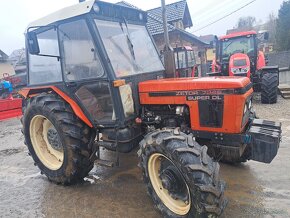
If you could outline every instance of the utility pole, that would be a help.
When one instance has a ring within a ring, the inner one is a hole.
[[[161,0],[162,10],[163,23],[164,33],[165,46],[164,51],[164,55],[165,73],[165,77],[168,78],[174,78],[176,74],[175,75],[176,70],[174,53],[173,49],[170,44],[169,35],[168,31],[167,20],[166,9],[165,0]]]

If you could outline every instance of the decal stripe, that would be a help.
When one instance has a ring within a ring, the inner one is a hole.
[[[149,92],[149,96],[152,97],[156,97],[175,96],[184,96],[203,95],[227,95],[231,94],[238,95],[242,95],[249,91],[253,86],[252,83],[251,83],[246,86],[242,88],[232,89],[222,89],[204,90],[180,90],[165,92]]]

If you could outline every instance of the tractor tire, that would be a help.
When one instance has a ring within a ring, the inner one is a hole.
[[[269,73],[265,72],[262,77],[261,88],[261,103],[264,104],[272,104],[277,103],[278,89],[278,75],[275,73]]]
[[[79,119],[74,113],[69,105],[57,95],[44,93],[30,99],[26,102],[22,119],[22,130],[29,153],[42,173],[46,175],[50,181],[59,184],[67,185],[75,183],[83,179],[93,167],[94,163],[90,159],[93,153],[92,145],[95,137],[95,130],[90,128]]]
[[[139,153],[140,159],[140,166],[142,169],[144,182],[147,186],[147,190],[157,208],[162,213],[164,217],[180,218],[193,217],[217,217],[222,213],[228,201],[224,198],[225,183],[219,180],[219,164],[211,159],[207,154],[207,146],[201,147],[198,143],[193,140],[192,135],[187,135],[171,129],[164,130],[157,130],[147,135],[140,143],[140,149]]]

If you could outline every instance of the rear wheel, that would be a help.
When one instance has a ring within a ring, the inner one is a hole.
[[[68,104],[59,97],[57,95],[44,93],[29,100],[25,108],[22,120],[23,128],[23,133],[25,137],[25,142],[34,161],[41,171],[43,173],[48,177],[48,179],[56,183],[67,184],[73,183],[85,177],[92,168],[93,166],[93,162],[89,160],[93,150],[92,147],[92,143],[95,136],[95,132],[78,119]]]
[[[140,164],[143,172],[143,176],[149,194],[152,198],[156,206],[165,217],[182,217],[217,216],[221,214],[227,202],[223,197],[224,187],[224,183],[219,180],[219,164],[213,161],[207,154],[207,146],[202,147],[192,139],[192,135],[188,136],[182,133],[177,133],[172,130],[158,130],[148,134],[141,143],[140,158]]]
[[[264,104],[273,104],[277,102],[278,90],[278,77],[277,73],[273,73],[265,72],[264,73],[262,77],[261,88],[261,102]]]

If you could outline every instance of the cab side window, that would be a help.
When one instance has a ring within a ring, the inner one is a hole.
[[[64,65],[64,77],[66,81],[74,81],[92,79],[99,78],[104,76],[104,70],[101,64],[100,58],[96,48],[93,42],[92,37],[85,20],[79,20],[60,25],[59,28],[60,40],[60,44],[64,52],[64,59],[63,57]]]
[[[47,56],[35,55],[29,54],[29,84],[33,85],[49,83],[60,82],[62,81],[62,77],[60,61],[56,56],[59,56],[59,47],[58,43],[57,30],[54,28],[47,29],[39,29],[37,33],[37,38],[40,50],[40,54]]]

